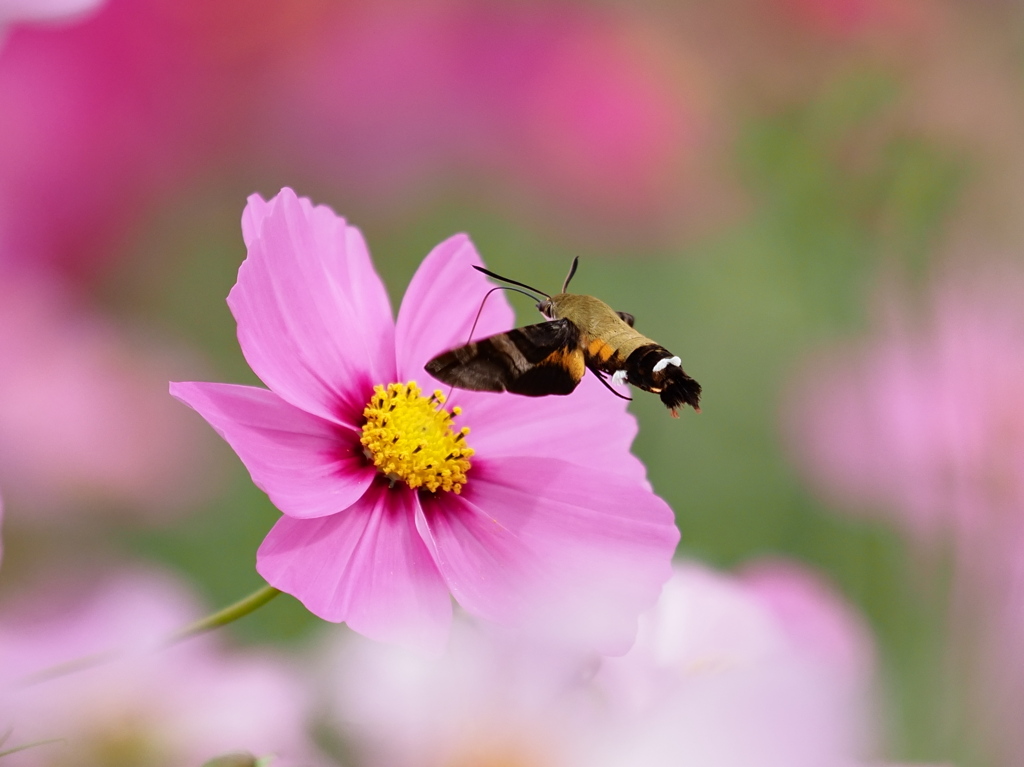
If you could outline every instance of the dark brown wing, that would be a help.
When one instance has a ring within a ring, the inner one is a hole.
[[[453,349],[430,360],[424,369],[438,380],[458,388],[480,391],[507,391],[527,396],[562,395],[572,393],[585,372],[585,362],[578,328],[566,318],[519,328]]]

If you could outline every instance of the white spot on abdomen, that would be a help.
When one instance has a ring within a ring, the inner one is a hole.
[[[612,382],[619,385],[624,385],[627,381],[627,371],[623,369],[615,372],[612,376]]]
[[[681,368],[681,359],[677,356],[673,356],[673,357],[661,359],[653,368],[653,372],[659,372],[665,369],[670,364]]]

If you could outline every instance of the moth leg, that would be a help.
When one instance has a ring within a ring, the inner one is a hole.
[[[605,374],[596,368],[588,365],[588,368],[602,384],[615,396],[628,401],[632,401],[632,397],[622,394],[614,389],[608,382],[605,377]]]

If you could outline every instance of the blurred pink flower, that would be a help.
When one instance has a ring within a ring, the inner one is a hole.
[[[328,32],[320,46],[296,61],[297,69],[283,74],[269,96],[272,140],[282,144],[277,153],[326,178],[359,178],[361,187],[386,191],[437,188],[439,182],[457,184],[466,172],[487,174],[489,188],[505,203],[515,199],[541,213],[556,205],[560,220],[575,213],[603,233],[639,220],[649,232],[652,221],[669,216],[677,223],[680,204],[696,205],[715,183],[707,173],[696,173],[716,136],[708,94],[712,91],[679,49],[624,14],[579,4],[481,4],[457,2],[403,7],[364,5]]]
[[[927,0],[767,0],[767,4],[776,12],[781,11],[817,33],[834,38],[846,39],[862,37],[874,33],[886,31],[908,33],[920,32],[937,10],[937,4]]]
[[[1024,275],[1013,269],[983,271],[973,267],[949,273],[931,289],[921,318],[915,317],[894,293],[885,297],[873,311],[877,326],[871,337],[848,348],[827,351],[808,361],[792,386],[783,420],[799,465],[827,497],[846,507],[869,507],[894,515],[917,538],[930,543],[945,534],[955,534],[962,542],[1010,535],[1024,543],[1024,349]]]
[[[237,13],[235,35],[216,39],[192,20],[207,3],[196,0],[111,0],[84,22],[67,28],[18,28],[0,54],[0,259],[40,259],[74,276],[89,276],[114,260],[147,216],[194,177],[233,156],[250,104],[257,99],[259,68],[250,60],[228,56],[254,18],[269,13]]]
[[[85,15],[99,6],[104,0],[0,0],[0,46],[6,26],[20,22],[47,22],[72,20]]]
[[[805,567],[786,560],[763,559],[744,567],[738,575],[742,585],[773,612],[795,649],[807,658],[818,656],[821,663],[842,676],[850,689],[855,689],[857,682],[870,679],[873,673],[874,661],[872,640],[863,621],[826,582],[810,573]]]
[[[624,734],[597,764],[673,765],[694,763],[728,767],[852,765],[871,751],[869,705],[874,653],[870,634],[859,616],[811,572],[797,565],[775,562],[756,565],[740,579],[720,574],[694,563],[677,566],[675,577],[666,585],[657,609],[643,616],[636,646],[625,657],[606,659],[594,680],[608,702],[619,710]]]
[[[168,370],[186,363],[183,356],[151,343],[144,349],[135,348],[113,324],[75,304],[56,283],[38,276],[0,272],[0,480],[8,499],[12,521],[25,525],[58,518],[64,523],[71,521],[68,506],[93,504],[121,512],[136,520],[187,508],[209,486],[206,480],[181,481],[195,473],[209,451],[202,431],[167,400],[164,389]]]
[[[374,190],[407,196],[456,184],[470,171],[475,190],[493,190],[495,204],[516,204],[553,225],[577,224],[575,231],[596,245],[621,249],[625,237],[674,235],[683,220],[689,229],[723,217],[715,202],[729,193],[711,159],[724,144],[706,68],[695,64],[671,37],[627,14],[578,4],[507,6],[460,2],[397,7],[362,2],[338,4],[315,0],[259,4],[259,14],[237,0],[212,4],[198,0],[112,0],[74,28],[16,30],[0,56],[0,255],[44,260],[67,273],[90,276],[119,256],[160,208],[200,179],[241,173],[306,174],[365,196]]]
[[[169,649],[158,649],[159,642],[202,614],[181,585],[166,576],[147,571],[126,571],[89,590],[65,581],[19,594],[18,603],[6,606],[0,629],[0,720],[5,731],[10,729],[7,747],[48,739],[62,740],[23,751],[8,760],[19,767],[51,767],[92,764],[108,767],[161,767],[165,765],[197,765],[223,752],[245,750],[258,754],[274,753],[311,765],[319,762],[304,730],[310,700],[296,673],[282,658],[263,652],[226,650],[214,637],[201,637]],[[125,652],[119,660],[24,687],[16,683],[30,674],[58,664],[114,649]]]
[[[8,259],[32,257],[77,273],[90,274],[97,264],[109,262],[148,207],[191,163],[185,102],[202,92],[204,81],[182,50],[179,37],[165,25],[153,23],[152,2],[133,3],[114,0],[85,23],[62,29],[20,29],[0,55],[0,252]]]
[[[447,655],[433,662],[354,638],[330,647],[329,674],[322,675],[336,701],[334,718],[366,765],[424,767],[489,764],[600,767],[700,765],[706,767],[834,767],[852,765],[869,749],[866,695],[872,670],[872,644],[860,619],[811,574],[790,565],[775,583],[773,605],[745,582],[692,563],[677,566],[656,607],[643,615],[637,643],[624,657],[602,659],[551,648],[459,619]],[[784,616],[774,605],[787,589],[803,607]],[[834,652],[836,645],[855,649],[859,660],[855,670]],[[841,632],[827,638],[812,627],[825,622]]]
[[[623,405],[589,376],[572,396],[535,399],[461,391],[455,394],[457,422],[472,425],[456,432],[439,398],[421,396],[415,382],[434,387],[423,366],[433,355],[464,342],[489,283],[470,266],[482,263],[468,238],[460,234],[438,245],[422,264],[408,288],[396,323],[360,232],[329,211],[285,189],[269,202],[252,195],[242,219],[248,254],[229,297],[243,354],[269,389],[210,383],[172,383],[172,394],[199,411],[239,454],[255,482],[284,514],[257,553],[257,568],[270,584],[299,598],[313,613],[375,638],[438,649],[445,642],[451,617],[450,594],[470,612],[491,620],[576,632],[579,638],[623,651],[632,640],[637,613],[652,603],[668,573],[678,536],[669,507],[649,490],[643,465],[628,452],[637,427]],[[512,328],[513,316],[507,302],[498,295],[486,304],[476,329],[477,337]]]
[[[1024,390],[1024,275],[1018,267],[971,266],[950,269],[930,287],[920,312],[913,312],[892,293],[876,307],[877,326],[871,337],[851,348],[826,352],[808,362],[793,387],[783,417],[798,464],[824,496],[843,508],[864,509],[893,518],[909,532],[912,542],[928,554],[952,554],[950,663],[959,673],[948,689],[952,700],[961,703],[967,731],[977,733],[978,747],[996,763],[1016,764],[1024,760],[1024,734],[1018,722],[1024,703],[1024,566]]]

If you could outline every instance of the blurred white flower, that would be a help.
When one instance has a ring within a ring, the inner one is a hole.
[[[24,593],[18,604],[5,609],[0,630],[0,730],[9,733],[4,748],[56,739],[10,756],[12,767],[66,767],[89,764],[111,767],[164,767],[168,765],[198,765],[220,754],[246,750],[256,755],[280,754],[287,764],[317,765],[315,753],[306,738],[305,723],[308,701],[305,687],[283,658],[268,653],[228,651],[211,636],[194,639],[170,649],[157,649],[161,640],[201,615],[179,583],[151,572],[125,571],[89,593],[79,595],[67,581]],[[118,660],[24,686],[24,677],[54,666],[112,649],[124,654]]]
[[[334,703],[333,721],[351,742],[360,763],[372,767],[462,767],[485,765],[563,767],[613,767],[694,764],[703,767],[835,767],[858,764],[870,748],[867,696],[873,663],[871,642],[859,619],[815,577],[793,565],[770,565],[740,578],[716,573],[695,563],[678,566],[657,607],[642,617],[639,637],[633,649],[621,658],[588,657],[458,620],[447,655],[435,662],[352,637],[330,648],[331,673],[324,676]]]

